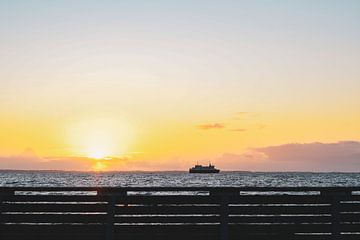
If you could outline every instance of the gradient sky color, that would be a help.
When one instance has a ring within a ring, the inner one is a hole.
[[[360,141],[360,2],[348,0],[262,1],[109,1],[65,1],[18,0],[0,1],[0,168],[52,168],[70,170],[183,170],[197,162],[206,163],[210,160],[227,170],[269,170],[269,164],[248,164],[243,155],[270,160],[272,152],[260,150],[271,146],[286,146],[290,143],[315,144],[319,142],[344,149],[353,148],[355,159],[350,159],[348,168],[339,170],[360,170],[360,160],[357,143],[343,147],[343,143]],[[314,165],[311,161],[299,166],[288,160],[270,170],[312,170]],[[316,170],[337,170],[341,165],[333,164],[334,168],[322,168],[320,164]]]

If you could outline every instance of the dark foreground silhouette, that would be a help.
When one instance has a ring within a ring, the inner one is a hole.
[[[360,239],[360,195],[355,194],[360,188],[293,188],[258,188],[254,187],[236,188],[199,188],[193,187],[179,188],[157,187],[132,188],[78,187],[52,188],[38,187],[22,187],[12,188],[0,187],[1,219],[0,239],[12,240],[37,239],[86,239],[91,240],[134,239],[215,239],[219,240],[238,239],[250,240],[281,239]]]

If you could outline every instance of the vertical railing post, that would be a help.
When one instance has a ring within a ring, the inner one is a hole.
[[[332,236],[332,240],[339,240],[341,236],[341,231],[340,220],[341,222],[340,215],[340,195],[338,194],[334,194],[332,197]]]
[[[220,228],[219,239],[222,240],[228,240],[229,238],[229,209],[230,197],[232,196],[239,195],[239,191],[215,191],[210,193],[211,196],[218,196],[220,199]]]
[[[107,214],[105,226],[106,226],[105,233],[105,240],[114,240],[115,238],[115,229],[114,225],[116,206],[116,201],[118,196],[123,196],[127,195],[127,191],[122,191],[118,192],[116,191],[112,191],[100,190],[102,191],[98,191],[98,195],[106,196],[107,198]]]
[[[221,196],[221,205],[220,224],[220,240],[228,240],[229,238],[229,225],[229,196],[226,194]]]
[[[108,240],[114,240],[114,225],[115,209],[116,199],[115,195],[111,194],[108,197],[107,217],[106,222],[106,235],[105,239]]]
[[[326,196],[331,198],[331,239],[334,240],[340,240],[341,238],[341,199],[344,197],[351,195],[351,192],[342,191],[338,191],[334,190],[335,191],[322,191],[321,194],[322,196]]]

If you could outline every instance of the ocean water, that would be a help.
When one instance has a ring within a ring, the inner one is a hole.
[[[270,173],[258,172],[224,172],[217,174],[190,174],[186,172],[112,172],[105,173],[85,172],[42,171],[0,171],[0,186],[48,186],[55,187],[78,186],[97,186],[130,187],[156,186],[185,187],[195,186],[208,187],[240,187],[247,186],[264,187],[269,186],[273,187],[288,186],[294,187],[305,186],[321,187],[334,186],[360,186],[360,173],[311,173],[289,172]]]

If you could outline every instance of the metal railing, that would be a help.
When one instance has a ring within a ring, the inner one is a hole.
[[[42,237],[76,239],[80,237],[86,239],[150,239],[181,239],[215,239],[226,240],[235,238],[244,239],[360,239],[360,187],[204,187],[45,187],[0,187],[0,213],[1,239],[38,239]]]

